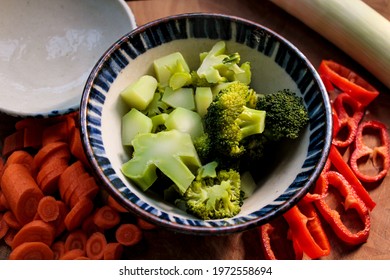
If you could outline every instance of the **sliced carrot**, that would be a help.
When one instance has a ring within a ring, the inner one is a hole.
[[[24,130],[18,130],[7,136],[5,138],[3,142],[2,152],[2,156],[6,158],[15,151],[24,149]]]
[[[53,252],[50,247],[46,244],[42,242],[26,242],[22,244],[21,244],[11,251],[11,252],[9,256],[9,260],[52,260],[54,255]]]
[[[97,232],[104,232],[104,230],[100,228],[95,224],[93,219],[95,215],[91,214],[84,220],[81,226],[82,230],[86,233],[88,237],[94,233]]]
[[[69,195],[69,203],[72,208],[80,199],[85,197],[94,200],[97,195],[99,192],[99,187],[96,183],[95,179],[90,175],[87,172],[88,176],[83,177],[78,180],[77,186]]]
[[[79,229],[77,230],[75,230],[69,233],[65,240],[65,251],[69,251],[75,249],[80,249],[84,251],[85,251],[87,239],[88,238],[86,233],[83,230]]]
[[[151,223],[150,223],[139,217],[135,218],[137,219],[137,225],[143,230],[152,230],[157,228],[157,226]]]
[[[8,157],[4,167],[5,168],[9,165],[15,163],[19,163],[24,165],[30,170],[32,170],[33,160],[33,156],[29,153],[27,151],[21,150],[16,150],[18,151],[14,151],[11,155],[10,153],[9,157]]]
[[[16,218],[12,211],[9,210],[5,212],[3,216],[4,221],[7,223],[10,228],[14,229],[19,230],[22,226]]]
[[[130,212],[127,209],[120,204],[119,203],[117,200],[115,200],[113,196],[109,195],[107,197],[107,205],[108,205],[117,211],[121,213],[125,213]]]
[[[59,216],[60,212],[59,205],[56,200],[53,196],[44,196],[39,202],[37,210],[37,212],[39,216],[42,220],[46,222],[50,222],[56,220]]]
[[[28,126],[24,128],[24,148],[26,148],[39,149],[42,145],[42,139],[43,131],[45,127],[43,124],[37,122],[35,125]]]
[[[66,169],[68,166],[68,162],[62,159],[52,159],[49,164],[45,164],[39,172],[37,176],[36,180],[40,188],[45,195],[51,195],[55,194],[58,190],[58,181],[61,175]]]
[[[120,223],[120,216],[118,212],[109,206],[108,205],[104,205],[95,211],[93,220],[95,224],[99,227],[103,229],[110,229],[116,226]]]
[[[94,232],[88,239],[86,245],[86,254],[90,259],[97,260],[103,259],[105,247],[107,246],[107,242],[106,238],[104,234],[100,232]]]
[[[73,208],[69,211],[64,220],[66,228],[70,231],[74,230],[80,226],[81,226],[85,218],[89,216],[92,212],[94,208],[94,205],[92,200],[87,198],[81,198]]]
[[[10,228],[9,228],[7,232],[3,238],[4,241],[6,245],[8,245],[11,249],[12,247],[12,243],[15,236],[18,231],[18,230]]]
[[[111,242],[107,244],[104,250],[103,257],[104,260],[120,260],[122,256],[124,250],[123,245],[117,242]]]
[[[42,145],[44,146],[50,143],[59,141],[67,143],[69,138],[68,122],[66,120],[59,122],[46,127],[43,131],[42,138]]]
[[[55,237],[57,237],[61,235],[66,229],[65,221],[65,217],[66,217],[69,211],[68,207],[67,206],[63,201],[59,200],[57,200],[57,202],[59,209],[59,214],[56,220],[50,223],[52,224],[52,225],[55,229]]]
[[[55,236],[55,230],[52,225],[41,220],[33,220],[22,227],[16,234],[12,242],[12,247],[13,249],[22,244],[22,243],[36,241],[43,242],[49,246],[53,243]]]
[[[70,137],[69,143],[71,154],[76,158],[81,161],[84,165],[84,166],[89,167],[89,161],[85,153],[82,143],[80,131],[79,129],[74,129]]]
[[[74,259],[75,260],[89,260],[91,259],[85,256],[80,256]]]
[[[64,196],[65,192],[78,176],[82,174],[87,173],[86,172],[83,165],[80,161],[76,161],[67,167],[62,173],[58,181],[58,187],[61,198],[64,199]]]
[[[83,257],[85,256],[85,252],[83,250],[79,249],[73,249],[69,251],[67,251],[65,252],[60,259],[61,260],[74,260],[80,258],[78,257]]]
[[[64,142],[54,142],[44,146],[40,149],[38,151],[35,155],[33,161],[33,166],[34,170],[39,170],[47,161],[55,155],[56,158],[62,158],[65,160],[69,160],[70,156],[70,152],[68,144]]]
[[[125,246],[132,246],[140,242],[142,238],[142,232],[140,228],[136,225],[134,224],[127,223],[125,224],[121,224],[116,230],[115,235],[116,241]]]
[[[30,172],[23,164],[10,164],[5,169],[1,182],[2,191],[8,203],[10,208],[19,222],[23,225],[33,220],[36,213],[39,201],[43,198],[43,194]]]
[[[9,226],[5,220],[4,217],[1,217],[0,220],[0,239],[2,239],[7,233],[9,229]]]
[[[2,192],[0,188],[0,211],[5,211],[9,209],[9,205],[5,197],[3,192]]]
[[[65,252],[65,248],[64,241],[62,240],[56,240],[51,246],[51,248],[53,252],[53,258],[54,260],[58,260],[63,256]]]

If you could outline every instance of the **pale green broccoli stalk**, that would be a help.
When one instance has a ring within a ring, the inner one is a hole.
[[[154,68],[159,84],[163,87],[169,86],[171,83],[176,89],[187,83],[191,81],[191,75],[189,75],[190,71],[187,63],[184,58],[180,52],[175,52],[156,59],[153,63]],[[173,77],[172,82],[171,80],[172,76],[176,73],[188,73],[186,74],[179,74]]]
[[[157,88],[158,84],[157,80],[153,77],[149,75],[144,75],[134,82],[129,85],[124,89],[122,90],[120,94],[124,102],[131,108],[135,108],[139,110],[145,110],[152,101],[154,97],[155,92]]]
[[[247,107],[247,104],[251,104],[254,92],[246,85],[240,82],[232,82],[229,86],[225,88],[218,94],[210,105],[204,118],[205,124],[205,133],[208,135],[213,156],[217,158],[238,158],[244,153],[245,148],[241,141],[250,135],[259,134],[264,131],[266,112],[261,110],[257,110]]]
[[[133,181],[145,192],[157,179],[156,168],[172,180],[180,194],[184,194],[187,189],[195,178],[194,174],[201,164],[189,134],[180,132],[175,129],[170,131],[162,131],[158,133],[152,133],[140,134],[133,140],[132,145],[134,149],[133,156],[130,160],[122,165],[122,173]]]
[[[224,41],[220,41],[215,44],[207,54],[207,55],[201,54],[201,64],[196,73],[200,79],[205,79],[209,83],[214,84],[228,81],[233,79],[235,74],[245,72],[237,65],[240,61],[240,55],[237,53],[229,54],[225,54],[226,50],[226,44]]]
[[[241,191],[240,173],[232,169],[228,170],[215,170],[218,164],[212,164],[205,168],[200,168],[201,172],[196,176],[196,178],[184,194],[183,199],[185,202],[187,212],[201,219],[207,220],[210,219],[219,219],[230,218],[237,215],[241,210],[244,195]],[[203,173],[210,174],[212,175],[207,176]]]

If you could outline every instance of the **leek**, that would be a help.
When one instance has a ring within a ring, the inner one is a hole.
[[[292,15],[299,19],[308,26],[333,43],[363,66],[385,85],[390,88],[390,22],[376,11],[360,0],[272,0],[271,1]]]

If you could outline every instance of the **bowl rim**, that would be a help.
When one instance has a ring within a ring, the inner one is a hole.
[[[80,121],[81,135],[84,149],[91,165],[93,171],[99,181],[104,185],[104,189],[118,201],[127,209],[147,221],[167,229],[181,233],[201,235],[217,235],[235,233],[243,231],[268,222],[278,214],[282,214],[294,206],[308,192],[320,175],[328,157],[331,145],[332,133],[332,122],[330,101],[325,87],[318,73],[307,57],[291,42],[276,32],[265,26],[256,22],[236,16],[219,13],[196,12],[194,13],[183,13],[160,18],[139,26],[124,35],[112,44],[110,48],[106,50],[93,68],[88,78],[83,91],[80,108]],[[212,18],[216,18],[248,24],[265,31],[275,37],[286,45],[303,61],[313,77],[321,95],[325,110],[324,114],[326,119],[325,128],[325,138],[321,155],[313,171],[304,185],[301,189],[283,203],[275,210],[270,211],[265,215],[233,225],[229,224],[216,227],[206,227],[195,225],[190,225],[182,224],[163,219],[145,210],[134,204],[120,193],[105,174],[96,159],[89,139],[89,135],[87,127],[87,107],[91,88],[96,76],[115,50],[124,42],[130,40],[130,38],[145,31],[152,27],[168,21],[195,17]]]

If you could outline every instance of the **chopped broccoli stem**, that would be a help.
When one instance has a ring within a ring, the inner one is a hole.
[[[195,110],[195,107],[194,92],[193,88],[180,88],[176,90],[174,90],[170,87],[166,87],[161,100],[170,106],[174,108],[179,108],[179,107],[188,109],[189,110]]]
[[[170,78],[174,73],[183,72],[190,73],[190,69],[189,69],[188,65],[183,56],[179,51],[174,53],[170,54],[157,59],[153,63],[154,68],[157,78],[158,82],[164,87],[169,85]]]
[[[169,87],[173,89],[174,90],[176,90],[188,85],[191,84],[192,80],[192,77],[190,73],[186,72],[175,72],[177,73],[173,73],[169,80]]]
[[[161,113],[161,114],[156,115],[150,118],[152,121],[153,126],[151,130],[151,132],[156,133],[166,129],[165,123],[169,115],[170,114],[165,113]]]
[[[213,95],[212,91],[210,87],[197,87],[195,90],[195,104],[196,110],[198,113],[202,118],[206,115],[207,111],[208,108],[213,100]]]
[[[251,83],[251,67],[249,62],[244,62],[240,67],[243,72],[235,73],[234,76],[234,81],[238,81],[248,85]]]
[[[188,133],[191,137],[193,139],[197,138],[204,133],[204,130],[202,120],[198,113],[184,108],[178,107],[173,111],[169,114],[165,122],[165,125],[168,130],[177,130],[184,133]]]
[[[189,134],[180,132],[175,129],[170,131],[164,131],[157,133],[138,134],[132,143],[134,148],[133,157],[128,161],[122,165],[122,170],[123,174],[132,180],[145,192],[157,179],[156,168],[172,180],[178,191],[182,196],[195,178],[194,173],[201,165],[192,141]]]
[[[125,88],[120,94],[125,103],[131,108],[135,108],[139,110],[144,110],[150,104],[154,97],[154,94],[157,88],[157,80],[153,77],[148,75],[144,75],[136,81]]]
[[[133,140],[138,134],[143,133],[148,133],[152,131],[153,124],[151,119],[136,109],[134,108],[127,113],[122,117],[121,128],[121,136],[122,144],[126,146],[132,145]]]

